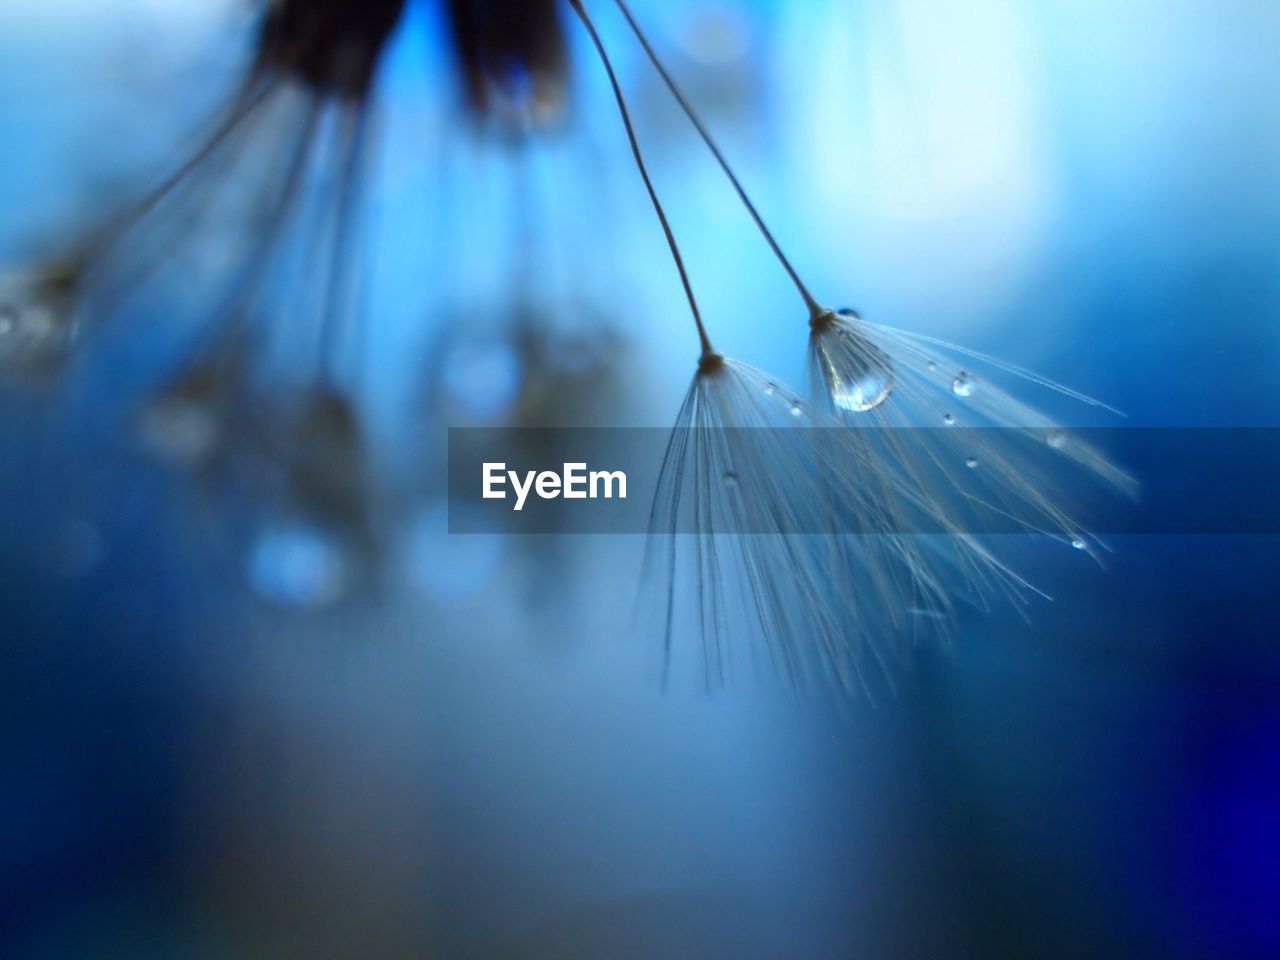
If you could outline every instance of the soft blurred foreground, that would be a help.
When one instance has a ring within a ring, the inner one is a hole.
[[[659,641],[636,628],[639,537],[449,536],[440,456],[448,423],[669,424],[697,357],[678,286],[594,60],[573,30],[573,104],[566,131],[520,150],[468,129],[460,115],[434,3],[416,3],[385,64],[371,200],[362,404],[385,469],[376,575],[290,517],[219,498],[139,450],[137,405],[182,348],[177,310],[199,294],[196,269],[149,291],[61,391],[0,393],[0,887],[0,955],[17,958],[484,957],[1269,957],[1280,955],[1280,544],[1275,537],[1111,537],[1104,567],[1023,537],[1010,545],[1022,571],[1056,600],[966,615],[953,645],[920,649],[914,669],[874,705],[792,695],[745,658],[724,689],[708,695],[692,676],[661,690]],[[957,341],[1032,368],[1125,410],[1133,426],[1280,426],[1280,117],[1274,112],[1280,7],[1261,1],[941,0],[634,2],[812,282],[876,320]],[[249,28],[241,3],[0,4],[0,261],[46,256],[115,190],[137,194],[227,87]],[[726,349],[797,384],[804,376],[804,328],[785,279],[604,2],[597,8],[704,303]],[[515,296],[552,334],[536,356],[493,337]],[[1203,463],[1166,466],[1205,480]]]

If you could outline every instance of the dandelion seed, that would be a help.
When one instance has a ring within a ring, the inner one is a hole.
[[[450,39],[463,76],[469,107],[478,118],[497,121],[513,132],[550,126],[564,116],[567,80],[567,50],[559,18],[560,0],[490,0],[484,3],[448,0]]]
[[[950,396],[929,372],[940,367],[956,369],[957,355],[1094,406],[1103,405],[1021,369],[936,340],[833,314],[827,325],[817,324],[812,331],[810,363],[812,388],[832,412],[848,423],[831,393],[829,368],[844,369],[850,365],[848,343],[857,343],[862,354],[871,351],[892,358],[899,388],[891,401],[875,411],[874,426],[893,428],[917,428],[942,421],[950,431],[915,430],[901,443],[891,431],[877,448],[879,469],[913,486],[952,519],[953,526],[972,529],[971,518],[985,508],[1010,518],[1021,528],[1062,537],[1077,526],[1065,507],[1054,498],[1048,475],[1056,462],[1076,468],[1078,477],[1131,494],[1137,488],[1134,480],[1086,443],[1066,443],[1066,432],[1038,411],[988,382],[970,395],[970,421],[963,426],[944,406]],[[985,485],[979,495],[962,490],[945,465],[958,458],[972,469],[984,463]],[[1030,441],[1042,434],[1055,457],[1052,462]],[[972,385],[975,375],[960,369],[954,379]],[[875,442],[863,432],[859,437],[867,443]],[[979,426],[1002,428],[998,430],[974,429]]]
[[[798,533],[817,529],[825,506],[824,486],[805,437],[814,431],[795,428],[793,410],[808,411],[803,399],[773,382],[770,394],[764,374],[746,365],[714,356],[703,358],[682,406],[661,469],[651,520],[645,584],[664,593],[665,670],[671,671],[680,610],[690,601],[703,639],[701,667],[708,684],[719,685],[730,670],[732,656],[727,640],[746,626],[763,638],[774,666],[793,685],[832,680],[849,690],[859,687],[868,652],[838,598],[841,563],[834,562],[822,538]]]
[[[723,681],[731,668],[730,637],[759,637],[779,674],[792,686],[834,685],[848,693],[869,692],[901,671],[912,640],[911,606],[938,611],[937,622],[951,622],[952,598],[935,562],[909,533],[913,513],[946,530],[947,518],[878,462],[876,453],[787,388],[778,387],[773,398],[764,394],[765,374],[743,364],[715,357],[703,360],[681,408],[658,480],[646,566],[646,584],[662,591],[668,670],[678,654],[672,644],[689,603],[703,640],[701,667],[712,686]],[[965,541],[968,560],[983,559],[984,584],[1019,581],[960,531],[954,532]],[[796,427],[790,412],[798,406],[817,429]],[[733,476],[732,497],[711,479]],[[851,525],[863,525],[868,536],[848,536]]]
[[[977,378],[953,360],[957,354],[1092,404],[1096,402],[1018,368],[936,341],[867,323],[853,310],[831,311],[817,301],[790,262],[705,124],[661,61],[624,0],[615,1],[649,59],[730,182],[776,258],[791,279],[809,314],[811,383],[821,406],[835,420],[849,427],[946,425],[943,441],[901,441],[892,430],[848,430],[837,434],[838,453],[819,465],[834,468],[820,497],[834,526],[851,521],[856,529],[906,530],[901,518],[914,512],[946,535],[923,548],[905,536],[838,538],[828,550],[839,573],[828,585],[846,593],[848,606],[860,612],[876,605],[888,624],[868,632],[864,620],[851,628],[835,611],[812,569],[779,552],[773,559],[792,573],[786,588],[800,591],[822,624],[840,623],[843,642],[830,645],[830,650],[874,650],[911,610],[942,611],[941,624],[948,625],[954,596],[968,594],[984,604],[989,593],[999,590],[1016,600],[1035,590],[968,533],[967,517],[976,500],[950,471],[949,464],[964,463],[971,471],[985,463],[982,479],[993,502],[985,505],[1024,528],[1059,535],[1073,528],[1073,521],[1041,486],[1039,477],[1018,450],[987,441],[940,405],[940,396],[964,399],[975,423],[1008,427],[1052,427],[1048,420],[999,389],[977,386]],[[780,595],[784,588],[772,565],[748,562],[750,595],[775,649],[784,650],[786,666],[793,663]],[[691,474],[694,502],[709,489],[697,476],[717,451],[700,451],[692,441],[674,441],[667,458],[664,510],[678,509],[683,478]],[[1129,490],[1134,481],[1087,445],[1049,443],[1050,447],[1097,479]],[[711,402],[709,373],[702,369],[682,409],[680,423],[718,430],[726,411]],[[775,523],[805,499],[774,488],[763,492]],[[770,474],[804,484],[804,463],[779,456]],[[712,507],[703,505],[694,516],[714,517]],[[700,550],[696,573],[709,571]],[[957,444],[978,452],[954,455]],[[699,319],[705,360],[709,347]]]

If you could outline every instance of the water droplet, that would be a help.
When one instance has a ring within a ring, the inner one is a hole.
[[[737,489],[739,486],[739,479],[737,474],[732,471],[724,472],[723,480],[726,487],[730,489]]]
[[[180,382],[153,399],[143,410],[138,424],[140,439],[153,454],[174,465],[191,468],[211,460],[224,436],[226,425],[218,381],[202,377],[203,370]]]
[[[892,372],[885,368],[869,368],[855,379],[848,381],[832,378],[831,388],[833,404],[839,409],[849,412],[861,413],[875,409],[885,402],[892,393],[894,384]]]
[[[973,377],[965,371],[961,371],[954,380],[952,386],[953,393],[957,396],[965,398],[969,397],[974,393],[975,387],[975,381]]]
[[[0,336],[6,336],[15,330],[19,317],[18,311],[13,305],[6,303],[0,303]]]
[[[1066,437],[1061,431],[1053,430],[1047,436],[1046,441],[1049,446],[1054,449],[1061,449],[1066,444]]]
[[[937,369],[937,362],[930,360],[927,364],[927,370],[933,371]]]
[[[352,561],[341,540],[333,533],[308,525],[288,525],[268,531],[254,543],[249,561],[249,579],[255,590],[268,601],[301,607],[323,607],[339,600],[349,584],[352,573]]]
[[[824,351],[827,375],[826,379],[832,403],[837,409],[847,412],[860,413],[875,409],[885,402],[892,393],[895,383],[893,366],[889,359],[863,336],[847,326],[843,331],[848,344],[842,344],[838,350]]]
[[[764,392],[765,396],[770,397],[774,396],[776,392],[776,384],[771,382],[765,385]]]
[[[445,361],[443,369],[443,387],[450,401],[467,416],[482,422],[500,420],[516,403],[525,379],[524,365],[516,351],[506,340],[496,337],[485,337],[456,344]]]
[[[1087,544],[1082,538],[1073,538],[1071,541],[1071,545],[1074,549],[1082,551],[1087,549]]]
[[[415,584],[435,596],[449,598],[474,596],[490,585],[499,574],[506,558],[508,547],[506,536],[498,534],[479,534],[455,535],[449,533],[449,506],[441,501],[427,509],[409,526],[402,554],[406,574]],[[456,517],[464,527],[468,524],[472,510],[456,505]],[[479,511],[473,515],[479,520]]]
[[[804,411],[799,404],[796,404],[791,407],[790,412],[793,417],[800,418],[804,416]]]
[[[943,419],[944,424],[948,426],[954,426],[956,422],[956,419],[952,413],[948,412],[944,414]]]
[[[971,457],[966,460],[966,466],[970,469],[976,469],[979,465],[979,461],[975,458]]]

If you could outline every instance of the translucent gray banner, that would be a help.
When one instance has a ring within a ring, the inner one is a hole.
[[[449,525],[452,533],[631,534],[648,532],[652,523],[670,532],[796,534],[1058,533],[1073,526],[1098,534],[1280,534],[1280,428],[1121,428],[1062,431],[948,428],[908,429],[839,429],[798,427],[672,431],[665,429],[451,429],[449,433]]]

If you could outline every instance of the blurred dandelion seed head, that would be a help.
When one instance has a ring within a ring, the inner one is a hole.
[[[79,335],[78,276],[71,268],[52,267],[29,271],[22,271],[0,276],[0,375],[17,382],[45,383],[55,378],[62,370],[72,353]]]

